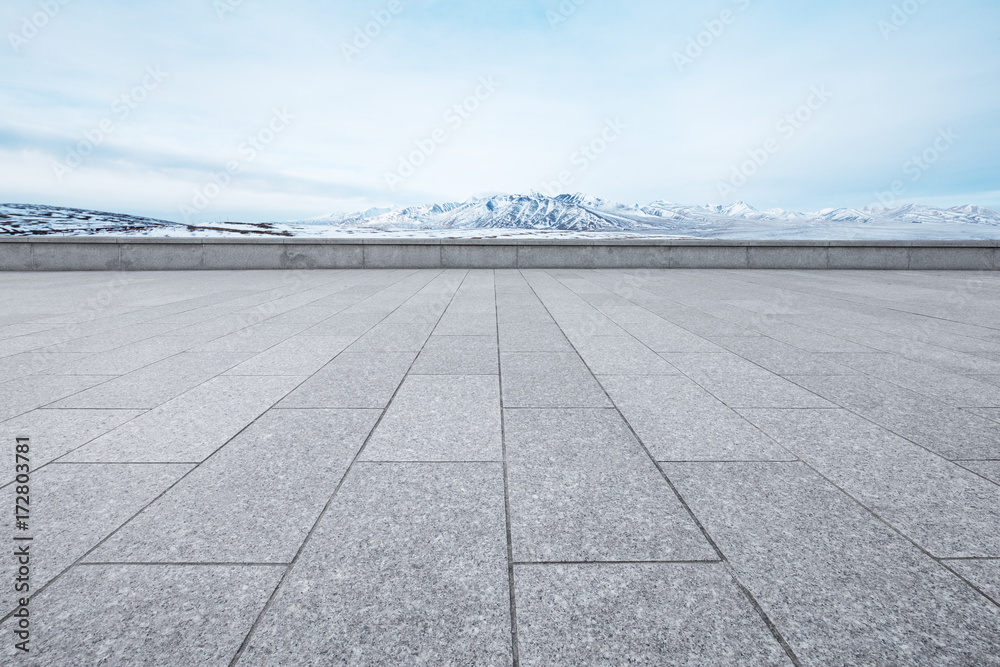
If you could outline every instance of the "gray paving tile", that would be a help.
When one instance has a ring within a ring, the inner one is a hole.
[[[496,336],[441,336],[435,335],[430,338],[414,364],[411,373],[418,375],[495,375],[499,373],[499,360]]]
[[[599,380],[642,441],[658,461],[740,461],[795,460],[794,456],[737,413],[686,377],[680,376],[599,376]]]
[[[317,372],[354,342],[355,338],[349,337],[296,335],[256,355],[227,371],[225,375],[271,375],[310,376]]]
[[[451,308],[446,312],[434,330],[434,334],[438,336],[489,336],[495,339],[497,335],[497,319],[494,306],[492,304],[492,295],[490,295],[490,312],[468,312]]]
[[[1000,557],[1000,534],[994,528],[1000,524],[1000,488],[957,465],[855,415],[841,410],[746,410],[743,414],[828,479],[937,558]]]
[[[525,280],[521,272],[517,270],[496,270],[495,275],[496,292],[499,294],[531,294],[531,289]]]
[[[962,407],[1000,407],[1000,387],[971,378],[889,354],[837,354],[827,356],[844,365],[946,403]]]
[[[996,422],[1000,422],[1000,409],[996,408],[967,408],[966,411],[979,416]],[[995,456],[1000,457],[1000,447],[995,454]]]
[[[605,564],[558,566],[520,565],[515,568],[520,663],[525,666],[586,665],[788,665],[792,664],[750,602],[720,564]]]
[[[865,346],[839,336],[831,335],[785,322],[772,322],[765,326],[758,327],[759,331],[772,338],[803,350],[820,353],[838,352],[843,353],[864,353],[872,351]]]
[[[650,314],[650,318],[636,322],[624,322],[621,327],[649,348],[658,353],[704,353],[719,352],[723,351],[717,344],[654,315]]]
[[[512,664],[502,466],[498,464],[392,464],[360,463],[355,466],[251,639],[240,665],[302,664],[337,656],[356,665],[417,663],[430,664],[507,665]]]
[[[37,469],[96,438],[143,414],[140,410],[73,410],[43,409],[29,412],[0,424],[0,436],[2,442],[13,443],[17,437],[27,437],[31,439],[32,467]],[[9,467],[0,474],[0,486],[14,479],[14,467]]]
[[[804,665],[851,664],[925,665],[930,664],[997,664],[1000,660],[1000,617],[996,607],[955,576],[801,463],[665,464],[666,471],[737,573]]]
[[[408,324],[435,325],[443,314],[448,304],[448,300],[436,295],[427,295],[433,297],[429,302],[424,304],[414,303],[414,299],[422,295],[417,295],[394,311],[384,320],[385,324],[394,326]]]
[[[81,354],[92,354],[93,352],[86,350],[74,350],[64,349],[63,345],[69,338],[64,334],[49,332],[7,338],[3,340],[3,345],[0,349],[0,358],[21,354],[34,351],[40,354],[74,353]]]
[[[191,465],[73,465],[53,464],[31,475],[29,531],[23,534],[33,537],[30,547],[32,553],[30,579],[32,591],[36,591],[85,554],[191,469]],[[14,610],[18,599],[12,586],[2,586],[0,590],[0,616]],[[16,563],[13,558],[5,558],[0,563],[0,575],[8,582],[14,582]],[[0,491],[5,507],[13,507],[16,486],[10,485]]]
[[[273,325],[266,322],[246,327],[191,349],[194,352],[262,352],[288,339],[306,329],[308,325],[298,324]]]
[[[325,321],[338,312],[337,308],[332,308],[327,305],[315,305],[319,302],[313,302],[309,305],[301,306],[281,314],[270,319],[271,322],[277,322],[285,324],[294,324],[301,323],[311,326],[315,326]]]
[[[346,350],[351,353],[398,352],[420,352],[433,330],[433,323],[427,324],[397,324],[386,322],[378,325],[361,337]]]
[[[1000,485],[1000,459],[989,461],[961,461],[960,465]]]
[[[1000,386],[1000,375],[970,375],[969,377],[980,382],[985,382],[996,386]]]
[[[513,553],[516,562],[647,561],[712,560],[717,556],[619,415],[615,410],[508,410],[504,416]]]
[[[190,339],[184,337],[160,336],[127,345],[116,349],[89,356],[65,366],[57,371],[63,375],[123,375],[150,365],[187,350],[197,344]]]
[[[499,341],[500,349],[505,352],[569,352],[573,349],[566,337],[554,322],[510,322],[501,316],[499,332]]]
[[[733,336],[757,336],[761,333],[719,317],[715,317],[699,310],[674,302],[664,302],[658,305],[644,304],[650,311],[671,323],[696,335],[710,340],[714,337]]]
[[[141,665],[171,667],[182,665],[227,666],[281,577],[281,567],[186,566],[83,566],[75,568],[33,601],[31,655],[15,655],[12,641],[4,642],[3,655],[14,664],[47,666],[60,665]],[[12,626],[9,620],[2,632],[10,636]]]
[[[302,332],[303,335],[316,335],[342,337],[360,337],[385,318],[383,314],[363,313],[353,313],[351,314],[336,314]]]
[[[872,348],[907,358],[917,362],[940,368],[958,374],[1000,374],[1000,361],[981,356],[960,352],[901,336],[877,333],[869,333],[862,335],[852,336],[852,339]]]
[[[190,319],[190,324],[181,328],[175,329],[166,335],[172,336],[193,337],[203,338],[203,345],[241,330],[252,324],[248,317],[237,314],[227,313],[203,320],[199,314],[191,314],[178,318],[165,318],[163,322],[170,322],[176,319],[177,322],[186,322]],[[210,350],[214,351],[226,351],[224,350]]]
[[[579,339],[573,343],[577,350],[592,372],[597,375],[678,375],[679,371],[654,352],[632,337],[588,337]]]
[[[291,377],[216,377],[106,434],[70,454],[65,460],[76,462],[199,462],[205,459],[292,390],[303,379]]]
[[[654,305],[634,299],[628,299],[623,297],[599,295],[585,295],[584,299],[589,304],[603,313],[627,330],[629,324],[655,322],[659,325],[663,319],[655,319],[665,312],[673,312],[678,304],[671,302],[665,302],[658,299]]]
[[[279,404],[280,408],[385,408],[417,356],[415,352],[389,353],[367,353],[363,354],[344,352],[306,381]]]
[[[590,312],[578,313],[562,313],[554,317],[557,323],[567,337],[574,340],[580,337],[607,336],[627,336],[628,332],[611,319],[593,308]]]
[[[182,353],[128,374],[113,379],[52,404],[55,408],[143,409],[152,409],[194,388],[246,359],[252,353],[230,352],[212,353]]]
[[[611,407],[611,402],[578,355],[574,353],[512,353],[502,352],[501,360],[503,401],[506,407],[564,408]]]
[[[962,560],[946,561],[945,564],[976,587],[1000,606],[1000,560],[992,559],[990,560]]]
[[[87,558],[89,562],[290,563],[377,420],[380,411],[307,410],[271,410],[144,511]]]
[[[858,374],[859,370],[837,363],[839,357],[835,355],[825,355],[800,349],[781,341],[766,337],[722,337],[714,339],[716,343],[730,351],[778,375],[835,375]]]
[[[861,415],[892,431],[950,459],[986,459],[995,457],[1000,436],[1000,425],[966,411],[953,407],[879,379],[865,376],[794,376],[796,382],[835,403]]]
[[[6,420],[53,403],[62,399],[110,380],[111,376],[51,376],[33,375],[6,382],[0,382],[0,420]]]
[[[671,364],[732,408],[750,407],[793,408],[821,408],[834,407],[830,402],[792,382],[732,353],[718,354],[662,354]]]
[[[501,417],[499,379],[494,376],[423,376],[411,375],[406,378],[373,435],[361,459],[370,461],[502,461]]]
[[[36,374],[61,374],[59,371],[90,355],[86,353],[35,352],[25,352],[8,356],[0,356],[0,376],[5,382]]]

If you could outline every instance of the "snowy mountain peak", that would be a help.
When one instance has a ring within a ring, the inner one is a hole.
[[[108,213],[21,204],[0,204],[0,235],[65,235],[98,234],[164,236],[244,235],[323,236],[351,234],[495,234],[567,232],[676,236],[688,238],[792,239],[850,239],[854,238],[905,239],[1000,239],[1000,212],[974,205],[942,209],[913,203],[895,208],[827,208],[810,214],[778,208],[762,211],[741,200],[731,205],[686,206],[659,200],[647,205],[623,204],[580,193],[551,196],[536,192],[527,194],[501,194],[471,198],[463,202],[423,204],[405,208],[387,207],[331,215],[300,222],[274,223],[218,223],[194,225]]]

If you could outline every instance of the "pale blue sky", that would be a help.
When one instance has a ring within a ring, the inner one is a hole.
[[[118,211],[177,220],[284,220],[380,206],[459,200],[489,192],[551,191],[562,173],[564,188],[626,202],[728,203],[741,198],[756,206],[804,209],[869,205],[896,183],[898,194],[886,201],[1000,206],[1000,3],[981,0],[857,0],[829,3],[751,0],[720,0],[715,2],[572,0],[533,1],[409,0],[339,3],[299,0],[148,0],[144,2],[61,0],[34,0],[6,0],[0,8],[0,201],[49,204]],[[349,62],[342,49],[373,18],[372,11],[393,19]],[[577,150],[603,136],[611,142],[588,157]],[[705,46],[679,65],[677,58],[699,37]],[[814,106],[793,123],[781,120],[809,102]],[[466,111],[445,113],[478,92]],[[907,161],[925,152],[932,160],[923,165]],[[420,144],[434,147],[433,154],[414,154]],[[219,176],[232,161],[239,173]],[[246,142],[257,134],[259,151]]]

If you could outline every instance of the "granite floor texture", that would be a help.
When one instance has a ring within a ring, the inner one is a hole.
[[[21,435],[31,438],[31,653],[14,649],[14,558],[0,558],[0,663],[14,665],[1000,665],[1000,275],[974,272],[534,270],[347,270],[326,272],[0,273],[0,428],[6,453]],[[14,460],[5,454],[0,470],[6,554],[13,543]]]

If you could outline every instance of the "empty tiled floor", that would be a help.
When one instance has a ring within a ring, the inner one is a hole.
[[[12,557],[0,561],[3,664],[62,665],[695,665],[1000,665],[1000,275],[975,273],[569,270],[354,270],[290,272],[0,274],[0,435],[8,452],[19,435],[32,438],[32,652],[15,652]],[[16,492],[11,457],[0,470],[0,495],[9,508]],[[6,554],[14,527],[4,521]]]

